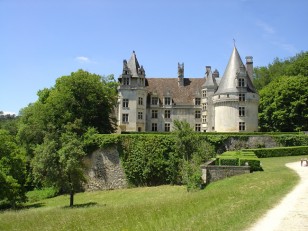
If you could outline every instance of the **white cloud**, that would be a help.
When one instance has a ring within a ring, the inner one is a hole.
[[[275,34],[275,29],[267,23],[262,21],[259,21],[255,24],[262,29],[266,34],[271,34],[271,35]]]
[[[79,56],[74,59],[81,63],[89,63],[92,61],[87,57],[83,56]]]
[[[18,114],[14,112],[4,111],[3,110],[3,114],[6,115],[8,114],[13,115],[13,114],[17,115]]]

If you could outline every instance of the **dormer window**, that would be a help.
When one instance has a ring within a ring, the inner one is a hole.
[[[151,105],[158,105],[158,97],[152,97],[151,100]]]
[[[171,98],[169,97],[165,97],[164,100],[164,105],[171,105]]]
[[[125,77],[123,79],[123,85],[129,85],[129,78]]]
[[[238,87],[245,87],[245,82],[244,78],[239,78],[238,81]]]

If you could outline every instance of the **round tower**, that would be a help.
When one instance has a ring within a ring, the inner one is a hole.
[[[220,132],[254,132],[258,130],[258,113],[259,95],[254,87],[250,76],[252,73],[247,73],[247,68],[243,63],[239,54],[235,46],[233,50],[224,74],[217,90],[214,94],[213,99],[215,118],[215,131]],[[248,71],[251,72],[252,68],[252,57],[249,55],[249,64]]]

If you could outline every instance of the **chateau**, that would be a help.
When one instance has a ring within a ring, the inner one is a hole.
[[[134,51],[128,62],[124,59],[122,73],[118,79],[120,84],[118,88],[118,126],[120,131],[137,131],[142,132],[147,131],[168,132],[173,130],[173,120],[186,120],[198,132],[253,132],[258,130],[258,110],[259,96],[252,83],[253,73],[253,61],[251,56],[246,56],[246,65],[244,65],[236,47],[234,46],[231,56],[222,78],[219,78],[219,73],[216,69],[213,73],[210,66],[206,66],[205,77],[201,78],[184,78],[184,64],[178,64],[178,74],[177,78],[146,78],[145,71],[142,65],[140,66]]]

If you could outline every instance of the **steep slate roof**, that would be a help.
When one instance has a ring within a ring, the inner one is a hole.
[[[133,78],[134,77],[138,77],[138,70],[140,67],[140,66],[137,59],[135,52],[134,50],[133,53],[130,59],[127,64],[127,65],[131,72]]]
[[[236,47],[234,45],[234,48],[223,76],[219,84],[218,90],[214,93],[216,94],[231,93],[235,93],[239,92],[239,88],[237,88],[237,81],[235,80],[237,76],[237,74],[240,70],[240,67],[244,68],[245,72],[246,70],[245,66],[243,63]],[[256,91],[247,73],[246,77],[247,89],[248,92],[252,92],[256,93]]]
[[[156,94],[159,98],[162,103],[165,96],[170,96],[173,102],[177,105],[193,105],[193,98],[201,98],[201,87],[204,82],[204,78],[184,78],[184,86],[178,86],[178,78],[146,78],[146,88],[149,93]]]

